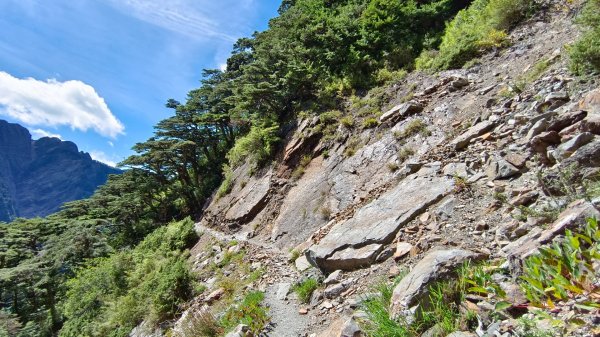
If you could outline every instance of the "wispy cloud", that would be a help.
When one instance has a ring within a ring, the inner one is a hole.
[[[57,138],[62,139],[62,136],[59,134],[52,133],[42,129],[37,128],[39,129],[31,129],[29,130],[31,134],[34,139],[37,139],[45,137]]]
[[[102,97],[101,98],[93,87],[80,81],[73,80],[62,82],[52,79],[42,81],[31,78],[20,79],[0,70],[0,115],[9,116],[27,125],[34,126],[65,126],[84,131],[91,129],[103,136],[114,138],[120,134],[124,134],[124,126],[112,113]]]
[[[191,0],[173,0],[169,1],[157,0],[109,0],[112,5],[120,11],[133,16],[140,20],[160,27],[195,39],[214,38],[222,39],[230,41],[235,41],[237,37],[234,33],[226,29],[229,22],[225,20],[215,21],[209,11],[203,11],[198,8],[199,2]],[[249,0],[245,0],[244,3],[246,6]]]
[[[89,153],[93,160],[98,161],[113,167],[116,167],[117,163],[106,154],[104,152],[100,151],[92,151]]]

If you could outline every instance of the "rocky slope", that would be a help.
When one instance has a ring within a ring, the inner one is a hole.
[[[9,221],[17,217],[29,217],[45,216],[57,211],[63,203],[89,197],[98,186],[105,183],[109,174],[120,174],[120,170],[108,166],[92,159],[89,154],[80,152],[74,143],[53,138],[44,137],[38,140],[32,140],[28,130],[19,125],[0,120],[0,221]]]
[[[554,4],[511,32],[512,47],[486,55],[470,68],[431,75],[415,72],[385,90],[389,100],[376,128],[337,126],[335,141],[320,136],[319,118],[300,120],[276,163],[253,174],[247,165],[235,170],[235,184],[230,194],[209,203],[197,228],[205,235],[190,257],[198,270],[204,271],[224,254],[224,249],[245,249],[244,260],[251,270],[266,269],[261,279],[248,282],[245,287],[267,291],[266,302],[272,309],[273,324],[265,336],[362,336],[357,321],[365,317],[357,303],[373,292],[373,283],[397,276],[403,268],[410,271],[395,288],[389,311],[395,316],[410,317],[426,297],[428,284],[449,277],[464,261],[499,261],[506,273],[493,275],[506,292],[513,310],[529,307],[516,283],[525,257],[554,238],[582,225],[587,217],[599,217],[599,199],[580,192],[581,181],[592,181],[600,166],[600,82],[598,77],[574,78],[568,73],[564,47],[578,36],[572,13]],[[483,296],[471,296],[465,303],[479,314],[478,336],[516,336],[514,316],[488,314],[494,310],[494,301]],[[553,308],[551,318],[566,321],[575,317],[584,325],[568,333],[582,337],[597,334],[598,311],[576,309],[577,298]],[[201,273],[208,295],[197,298],[183,316],[209,310],[222,287],[216,274],[235,275],[236,265],[223,266],[217,274]],[[321,285],[307,304],[301,304],[289,285],[311,276],[321,278]],[[181,334],[185,318],[176,322],[174,331]],[[348,110],[359,117],[360,105],[349,105]],[[572,187],[573,193],[563,193],[565,184]],[[308,154],[311,163],[300,164]],[[454,336],[474,336],[458,331]]]

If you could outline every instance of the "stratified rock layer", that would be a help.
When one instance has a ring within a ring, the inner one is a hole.
[[[438,201],[450,191],[453,185],[452,181],[444,177],[436,177],[422,176],[418,173],[406,179],[400,184],[374,201],[359,209],[353,217],[334,226],[330,232],[316,245],[312,246],[307,253],[307,257],[312,264],[324,271],[331,271],[339,269],[350,270],[367,266],[374,262],[383,245],[391,243],[399,229],[420,214],[429,206]]]

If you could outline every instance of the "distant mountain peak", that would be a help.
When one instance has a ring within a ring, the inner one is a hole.
[[[45,216],[57,211],[63,203],[84,198],[91,196],[97,187],[105,183],[110,174],[118,174],[122,171],[97,161],[93,160],[88,153],[80,151],[75,143],[68,141],[63,141],[57,138],[43,137],[37,140],[33,140],[28,130],[21,125],[0,120],[0,221],[10,221],[17,217],[28,217]]]

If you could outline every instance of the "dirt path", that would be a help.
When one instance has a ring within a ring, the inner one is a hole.
[[[268,337],[291,337],[306,336],[309,324],[311,320],[310,315],[300,315],[299,312],[301,305],[291,291],[291,287],[300,277],[298,273],[292,265],[287,262],[287,252],[282,251],[275,246],[258,239],[249,238],[244,233],[228,234],[203,226],[198,223],[195,228],[197,232],[209,235],[220,241],[227,242],[235,240],[239,242],[243,242],[250,245],[263,255],[267,254],[269,258],[265,266],[267,278],[264,286],[265,298],[263,303],[269,308],[269,314],[271,318],[271,322],[267,330],[260,334],[261,336]]]

